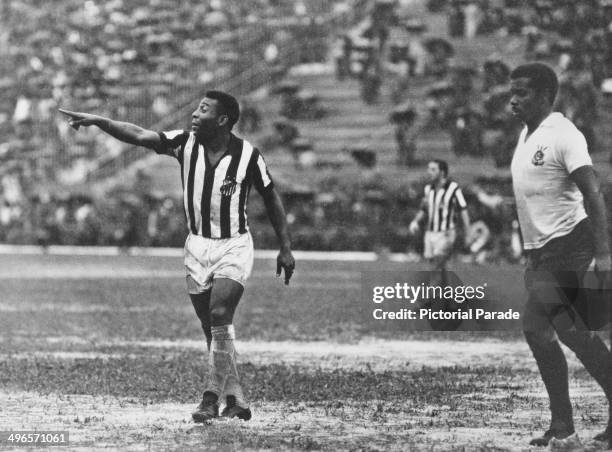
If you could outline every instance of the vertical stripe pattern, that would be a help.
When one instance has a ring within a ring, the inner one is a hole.
[[[189,223],[190,230],[193,234],[197,234],[197,229],[195,213],[194,194],[194,188],[198,156],[199,155],[197,141],[191,149],[189,153],[189,164],[187,168],[187,186],[184,192],[184,197],[186,205],[186,211]]]
[[[197,141],[193,133],[162,132],[162,145],[168,147],[161,149],[159,153],[171,155],[178,159],[181,165],[181,176],[183,184],[183,199],[188,228],[192,234],[213,238],[225,238],[234,237],[248,231],[246,207],[251,186],[255,186],[260,193],[273,187],[273,183],[262,155],[247,141],[231,135],[227,151],[212,166],[205,147]],[[177,137],[170,141],[169,136]]]
[[[230,208],[232,199],[236,199],[235,195],[237,183],[236,177],[240,160],[240,153],[230,150],[230,160],[220,190],[221,194],[220,215],[220,220],[221,238],[227,238],[231,237],[231,221]],[[239,149],[242,150],[243,146],[242,140],[240,140]]]
[[[437,189],[431,184],[426,185],[424,195],[427,203],[428,225],[428,230],[433,231],[443,231],[455,228],[455,219],[457,208],[462,209],[467,207],[464,197],[457,183],[453,181],[448,181],[444,186]]]

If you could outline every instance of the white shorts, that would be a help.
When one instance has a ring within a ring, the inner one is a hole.
[[[456,233],[454,229],[443,231],[426,231],[424,238],[424,258],[429,259],[440,257],[449,257],[452,253],[456,237]]]
[[[244,286],[252,271],[254,256],[254,249],[251,234],[248,232],[237,237],[222,239],[212,239],[190,234],[187,238],[184,249],[185,257],[184,261],[187,275],[187,287],[190,294],[201,293],[210,289],[214,278],[227,278],[235,281]]]

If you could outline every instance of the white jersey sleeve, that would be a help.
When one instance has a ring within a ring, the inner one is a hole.
[[[273,182],[263,157],[257,148],[255,148],[252,157],[248,170],[251,175],[253,183],[258,192],[261,193],[274,187]]]
[[[583,134],[576,128],[573,126],[568,130],[567,130],[559,136],[556,145],[557,157],[559,161],[567,170],[569,174],[583,166],[592,166],[592,160],[588,152],[587,144]]]
[[[454,197],[456,201],[456,202],[460,209],[464,209],[467,208],[467,204],[464,196],[460,188],[458,187],[457,187],[454,193]]]

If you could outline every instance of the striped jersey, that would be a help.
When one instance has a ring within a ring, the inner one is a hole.
[[[209,162],[203,145],[199,143],[194,132],[179,130],[158,133],[162,142],[156,153],[172,156],[177,159],[181,167],[181,177],[183,188],[183,201],[188,227],[191,233],[209,238],[228,238],[238,236],[248,231],[246,207],[250,189],[252,185],[261,193],[272,188],[273,183],[261,153],[247,141],[230,134],[230,140],[226,152],[214,166]]]
[[[443,186],[437,189],[434,184],[427,184],[425,187],[422,208],[427,215],[428,221],[427,231],[444,231],[455,228],[455,215],[458,209],[465,209],[467,205],[462,192],[457,183],[453,181],[447,181]]]

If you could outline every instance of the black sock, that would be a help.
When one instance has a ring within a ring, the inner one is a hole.
[[[562,431],[564,430],[571,434],[574,430],[571,402],[569,398],[568,379],[568,371],[566,359],[557,340],[551,341],[537,333],[525,332],[526,339],[531,349],[537,364],[543,381],[549,395],[551,415],[551,429]]]

